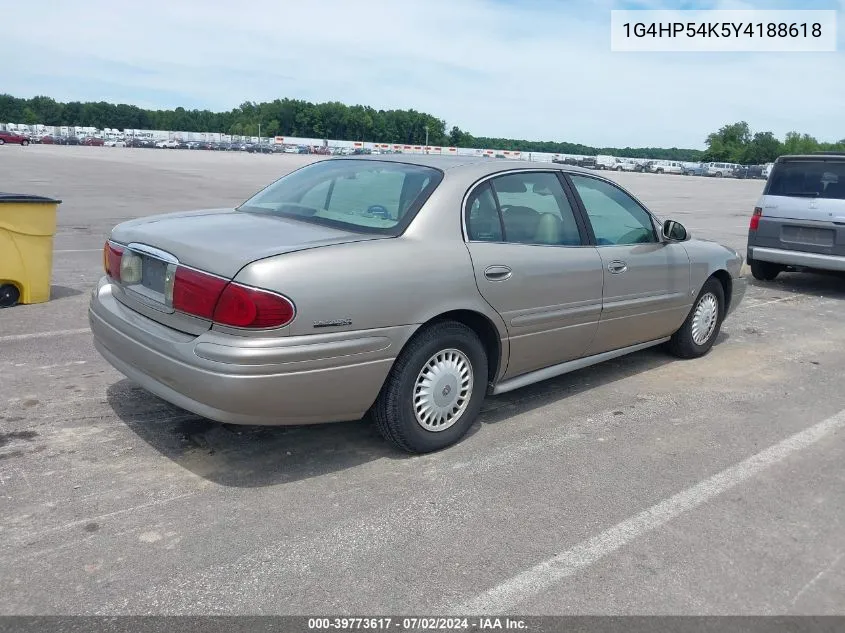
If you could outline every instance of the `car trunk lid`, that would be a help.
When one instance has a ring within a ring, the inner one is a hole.
[[[346,231],[271,215],[237,211],[233,209],[213,209],[155,216],[130,221],[117,226],[112,232],[111,243],[137,256],[141,263],[140,277],[131,283],[120,281],[113,296],[125,305],[166,326],[192,334],[199,334],[211,328],[211,321],[175,311],[169,304],[166,287],[177,266],[191,268],[227,280],[232,280],[243,267],[257,260],[300,250],[337,244],[381,238],[386,236]]]

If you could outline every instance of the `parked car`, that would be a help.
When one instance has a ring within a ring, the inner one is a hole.
[[[458,162],[442,156],[325,158],[286,175],[234,209],[149,216],[115,226],[104,248],[105,274],[90,297],[89,319],[96,348],[113,366],[147,390],[198,415],[226,423],[283,425],[351,420],[369,413],[386,440],[409,452],[435,451],[457,442],[473,424],[485,398],[662,343],[679,358],[700,357],[712,348],[723,320],[741,301],[745,288],[739,253],[713,242],[692,240],[681,223],[659,220],[631,194],[613,182],[574,167],[466,158]]]
[[[22,146],[26,146],[30,144],[30,139],[29,137],[19,133],[11,131],[4,131],[0,130],[0,145],[7,144],[19,144]]]
[[[648,171],[659,174],[684,174],[684,167],[682,163],[678,161],[662,160],[649,161]]]
[[[154,146],[157,148],[174,149],[179,148],[181,142],[178,140],[172,139],[170,140],[164,140],[156,142]]]
[[[733,177],[736,169],[741,166],[737,164],[721,162],[711,162],[706,164],[706,175],[713,177]]]
[[[51,135],[45,135],[41,137],[40,142],[42,144],[55,144],[56,142],[55,138]]]
[[[792,155],[779,157],[775,162],[762,194],[755,207],[749,226],[747,256],[752,274],[758,280],[772,280],[785,270],[814,269],[845,272],[845,153],[835,154]]]
[[[706,166],[701,163],[694,165],[688,165],[684,166],[684,175],[691,176],[702,176],[706,174]]]
[[[745,172],[745,177],[755,179],[765,179],[764,173],[765,167],[764,165],[751,165],[746,167]]]
[[[89,146],[104,146],[104,141],[102,138],[90,137],[86,137],[81,140],[80,145]]]
[[[105,141],[104,146],[109,147],[125,147],[127,146],[126,142],[120,139],[110,139]]]

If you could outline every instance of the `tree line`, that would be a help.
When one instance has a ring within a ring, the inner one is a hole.
[[[788,132],[782,142],[769,131],[752,133],[748,123],[742,121],[737,123],[726,125],[709,135],[705,141],[707,148],[702,157],[702,162],[729,162],[743,164],[763,164],[774,161],[778,156],[786,154],[808,154],[821,151],[845,151],[845,139],[834,142],[821,142],[809,135],[796,132]]]
[[[697,162],[719,161],[752,164],[768,163],[783,153],[804,153],[823,150],[845,150],[845,139],[835,143],[820,142],[806,134],[790,131],[782,142],[771,132],[752,133],[745,121],[724,126],[706,137],[706,150],[651,147],[632,148],[596,147],[566,142],[523,140],[474,136],[456,126],[447,129],[447,122],[433,115],[415,110],[377,110],[368,106],[331,102],[317,103],[287,98],[264,102],[245,102],[230,111],[218,112],[177,107],[171,110],[149,110],[134,105],[103,102],[60,102],[44,95],[26,99],[0,93],[0,122],[123,129],[151,129],[193,132],[214,132],[246,136],[271,136],[282,136],[421,145],[452,146],[584,155],[606,154],[636,158],[649,158]]]

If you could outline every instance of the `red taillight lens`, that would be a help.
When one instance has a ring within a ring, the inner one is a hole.
[[[291,322],[295,313],[295,308],[289,300],[282,296],[266,291],[248,287],[235,283],[230,283],[223,291],[216,306],[213,319],[215,323],[243,328],[270,328],[281,327]]]
[[[295,313],[295,307],[287,298],[271,292],[238,284],[218,277],[180,266],[176,269],[173,288],[173,309],[223,325],[241,328],[275,328],[285,326],[293,320]]]
[[[173,290],[173,308],[180,311],[209,320],[213,318],[214,310],[221,293],[227,284],[227,280],[180,266],[176,268]]]
[[[757,230],[759,225],[760,219],[762,215],[762,207],[755,207],[752,217],[751,217],[749,229],[753,231]]]
[[[108,276],[117,281],[120,281],[120,264],[124,249],[110,242],[106,242],[104,249],[104,266],[105,272]]]

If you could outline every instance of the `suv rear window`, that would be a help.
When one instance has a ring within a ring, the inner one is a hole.
[[[764,194],[789,197],[812,197],[845,200],[845,158],[840,161],[789,160],[775,165]]]
[[[237,211],[270,214],[348,230],[393,235],[398,235],[405,229],[419,209],[442,180],[442,172],[425,166],[389,161],[362,159],[331,159],[317,162],[297,170],[281,178],[245,202]]]

